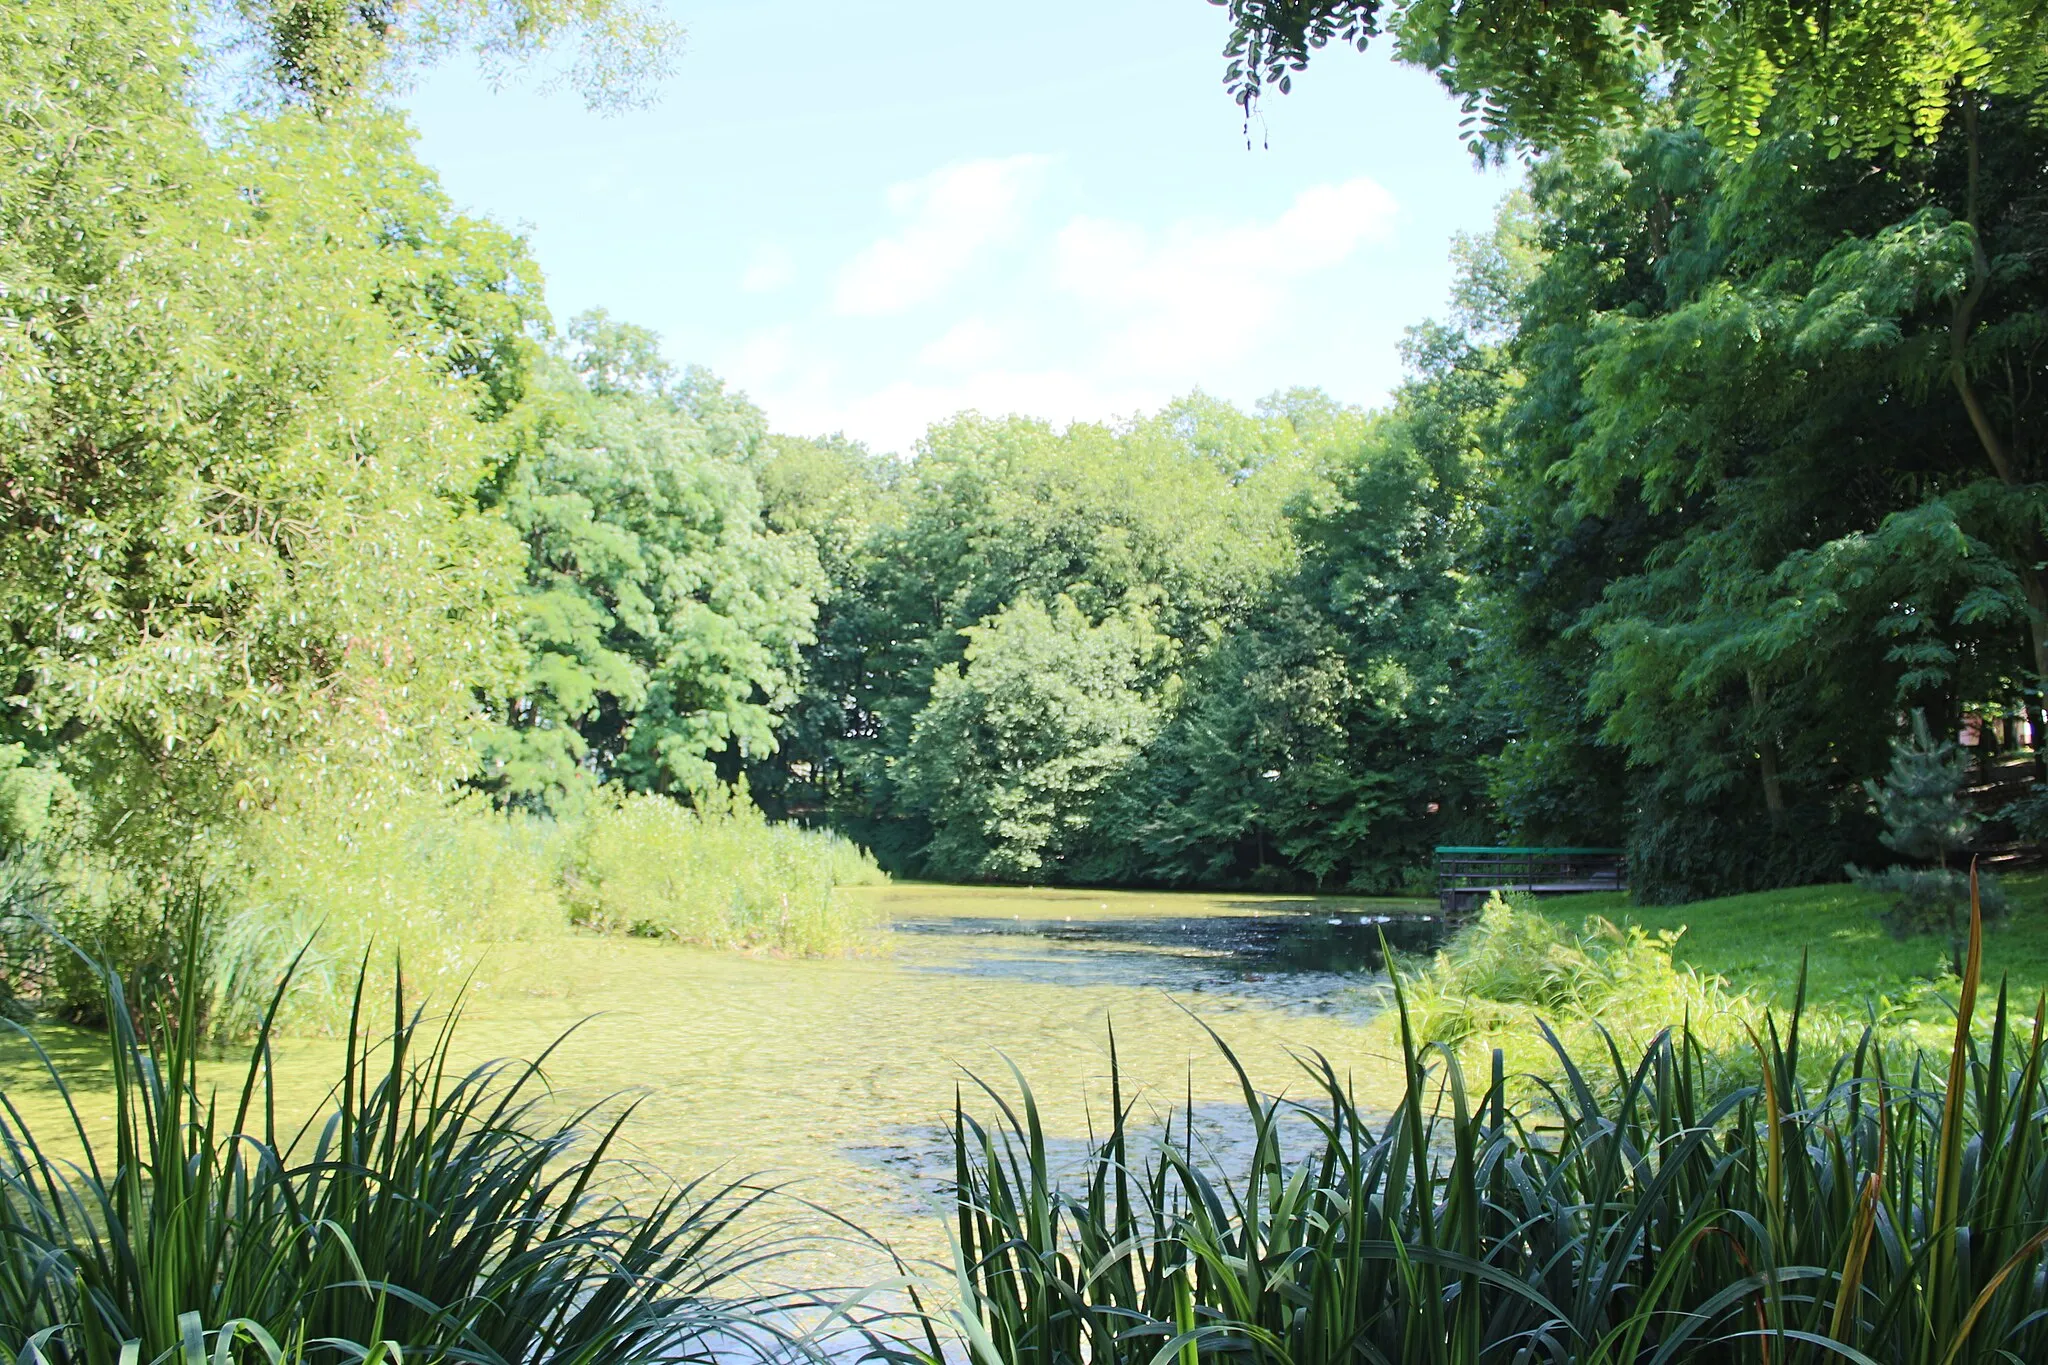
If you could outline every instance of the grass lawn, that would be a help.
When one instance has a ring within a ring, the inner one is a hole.
[[[1791,1004],[1803,954],[1808,955],[1809,998],[1836,1010],[1860,1015],[1869,1001],[1901,1008],[1910,1016],[1931,1021],[1943,1015],[1953,987],[1937,984],[1947,961],[1947,944],[1934,935],[1899,941],[1878,920],[1885,898],[1845,884],[1830,884],[1722,898],[1669,907],[1633,906],[1620,894],[1555,897],[1543,903],[1546,914],[1575,927],[1587,913],[1655,930],[1683,930],[1673,959],[1787,1006]],[[2010,914],[1986,930],[1985,987],[1992,992],[2001,976],[2008,978],[2015,1005],[2031,1014],[2037,995],[2048,988],[2048,873],[2006,878]]]

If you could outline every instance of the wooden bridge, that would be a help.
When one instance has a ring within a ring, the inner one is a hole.
[[[1438,846],[1433,852],[1440,902],[1446,916],[1459,917],[1476,910],[1494,891],[1521,891],[1540,895],[1615,891],[1627,888],[1626,862],[1622,850],[1614,848]]]

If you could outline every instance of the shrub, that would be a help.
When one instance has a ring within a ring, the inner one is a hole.
[[[1881,917],[1889,931],[1900,938],[1923,934],[1952,932],[1962,911],[1971,903],[1970,874],[1952,869],[1893,866],[1878,873],[1851,866],[1848,870],[1856,887],[1888,896],[1891,902]],[[1984,874],[1979,877],[1979,902],[1986,921],[2002,918],[2007,910],[2007,900],[2002,885],[1994,875]]]
[[[813,955],[856,950],[880,924],[880,912],[860,900],[834,894],[838,887],[879,883],[885,878],[864,850],[836,834],[771,823],[742,794],[693,809],[660,797],[635,795],[592,811],[570,835],[567,874],[569,911],[574,922],[598,929],[672,939],[708,947]]]
[[[1457,1047],[1504,1048],[1515,1071],[1554,1073],[1556,1057],[1543,1039],[1544,1028],[1555,1030],[1568,1045],[1584,1046],[1606,1031],[1632,1046],[1646,1045],[1657,1031],[1684,1020],[1712,1054],[1745,1041],[1749,1026],[1761,1022],[1762,1008],[1753,998],[1671,959],[1680,935],[1666,930],[1652,935],[1634,926],[1623,930],[1604,918],[1589,915],[1575,933],[1542,912],[1530,896],[1493,894],[1476,920],[1425,964],[1408,964],[1405,988],[1409,1017],[1420,1041]]]
[[[399,963],[413,987],[451,994],[475,973],[489,946],[563,932],[559,834],[549,821],[495,811],[482,798],[304,792],[253,819],[236,845],[237,861],[209,936],[209,956],[226,1031],[247,1031],[287,962],[310,944],[279,1022],[288,1029],[337,1028],[344,1022],[357,977],[367,966],[373,990],[383,990]]]
[[[1953,740],[1934,738],[1924,712],[1914,712],[1910,737],[1892,740],[1892,763],[1883,783],[1866,782],[1864,786],[1887,826],[1880,838],[1886,846],[1926,866],[1895,865],[1876,873],[1851,864],[1844,869],[1857,886],[1893,897],[1884,919],[1887,926],[1898,937],[1941,931],[1951,938],[1958,972],[1960,968],[1960,923],[1974,896],[1970,878],[1949,867],[1948,860],[1971,843],[1981,825],[1961,797],[1971,759]],[[1980,914],[1994,918],[2005,910],[2005,898],[1995,879],[1987,876],[1976,893]]]
[[[651,795],[592,805],[566,822],[494,810],[482,799],[387,792],[374,796],[308,789],[250,816],[231,837],[194,838],[192,854],[176,869],[127,868],[79,837],[17,850],[0,862],[0,1014],[35,1009],[97,1027],[105,994],[93,962],[107,962],[146,1006],[172,972],[176,917],[167,907],[204,902],[206,978],[200,1020],[222,1037],[251,1033],[286,966],[296,960],[293,991],[277,1008],[277,1026],[295,1032],[339,1030],[361,974],[380,992],[402,971],[412,987],[450,994],[466,983],[488,985],[490,946],[565,932],[570,924],[677,939],[712,947],[820,954],[857,950],[879,924],[879,912],[862,899],[834,895],[834,888],[886,880],[863,850],[839,836],[771,823],[740,793],[693,810]],[[53,950],[52,930],[92,956]]]

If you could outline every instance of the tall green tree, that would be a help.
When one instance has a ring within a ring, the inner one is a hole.
[[[1508,353],[1518,378],[1494,440],[1498,511],[1475,568],[1489,586],[1487,622],[1518,719],[1494,774],[1509,823],[1563,838],[1576,801],[1590,825],[1625,832],[1640,890],[1670,899],[1836,874],[1843,861],[1867,855],[1874,828],[1861,783],[1880,770],[1898,715],[1920,705],[1952,718],[1965,703],[2030,694],[2038,677],[2024,554],[2041,516],[2034,489],[2009,486],[1983,463],[1981,445],[1950,387],[1919,363],[1940,344],[1911,326],[1851,325],[1836,272],[1896,238],[1929,186],[1967,172],[1968,147],[1946,140],[1887,169],[1824,156],[1803,133],[1785,134],[1738,161],[1718,151],[1677,102],[1656,120],[1599,134],[1533,172],[1541,266],[1518,293]],[[2048,155],[2038,135],[2007,130],[2006,290],[1993,316],[2009,337],[2027,333],[2041,316],[2024,167]],[[2031,353],[2015,341],[2009,378],[2024,415]],[[1901,264],[1891,280],[1910,297],[1913,267]],[[1913,316],[1945,326],[1932,306]]]
[[[570,324],[568,350],[548,363],[542,390],[529,405],[529,434],[503,495],[503,514],[527,546],[521,620],[529,661],[505,709],[507,724],[487,741],[484,783],[511,800],[545,806],[571,804],[594,784],[614,781],[631,790],[686,793],[716,784],[728,751],[736,763],[775,752],[777,719],[793,699],[800,648],[811,642],[819,575],[812,542],[765,526],[753,470],[766,429],[760,412],[702,371],[675,374],[646,330],[590,313]]]
[[[1093,623],[1071,599],[1061,598],[1049,608],[1026,596],[966,632],[964,659],[938,671],[903,755],[892,763],[895,786],[906,804],[925,812],[932,836],[917,853],[923,869],[942,878],[1043,882],[1073,879],[1079,859],[1105,837],[1096,824],[1098,802],[1120,773],[1136,760],[1157,727],[1158,691],[1155,674],[1166,644],[1141,615],[1118,615]]]
[[[1174,883],[1302,885],[1381,891],[1400,888],[1428,864],[1430,847],[1451,832],[1484,829],[1477,692],[1470,670],[1474,638],[1462,566],[1475,532],[1476,422],[1487,406],[1478,390],[1492,384],[1469,353],[1437,330],[1419,333],[1409,355],[1416,375],[1387,416],[1306,429],[1326,445],[1322,479],[1305,485],[1289,505],[1285,532],[1298,549],[1295,570],[1271,585],[1267,599],[1191,663],[1160,737],[1122,783],[1099,852],[1106,875]]]
[[[412,154],[403,125],[374,111],[224,118],[203,129],[186,84],[196,59],[174,5],[109,1],[0,11],[0,87],[13,114],[0,130],[0,429],[6,432],[0,476],[0,674],[7,682],[4,736],[56,761],[90,793],[103,826],[130,846],[176,851],[192,831],[276,798],[282,784],[348,772],[430,788],[460,777],[479,716],[472,696],[496,685],[514,659],[502,612],[516,577],[516,542],[476,505],[477,488],[500,453],[499,420],[518,397],[534,277],[517,239],[457,214]]]
[[[1662,333],[1680,345],[1693,332],[1771,328],[1791,353],[1776,377],[1802,374],[1822,360],[1888,369],[1907,388],[1945,387],[1989,478],[1983,499],[2002,502],[1999,546],[2023,595],[2036,687],[2048,678],[2048,555],[2038,497],[2044,318],[2033,249],[2041,103],[2048,92],[2048,5],[2038,0],[1875,0],[1846,7],[1815,0],[1768,5],[1572,3],[1531,7],[1502,0],[1384,6],[1377,0],[1227,0],[1232,22],[1230,85],[1247,109],[1268,85],[1284,89],[1316,49],[1336,40],[1363,48],[1384,33],[1401,59],[1428,68],[1467,105],[1475,154],[1494,157],[1516,147],[1600,156],[1597,133],[1668,125],[1672,111],[1765,189],[1843,191],[1868,170],[1885,212],[1859,215],[1849,235],[1775,273],[1760,268],[1728,301],[1710,298]],[[1714,452],[1686,450],[1684,392],[1728,356],[1670,345],[1642,349],[1606,374],[1611,385],[1653,380],[1633,403],[1615,404],[1624,448],[1647,439],[1653,455],[1689,463]],[[1693,360],[1660,385],[1660,363]],[[1681,400],[1653,414],[1655,396]]]
[[[817,652],[831,667],[817,675],[841,738],[832,748],[843,776],[834,797],[835,817],[897,867],[911,867],[932,836],[930,810],[900,794],[894,762],[904,754],[940,673],[965,659],[971,629],[988,623],[1015,602],[1068,600],[1089,622],[1143,618],[1168,646],[1161,678],[1241,620],[1293,560],[1283,509],[1304,468],[1278,422],[1239,424],[1239,433],[1258,433],[1248,446],[1228,435],[1238,414],[1198,397],[1124,430],[1080,423],[1060,432],[1041,422],[966,415],[933,428],[876,508],[871,536],[847,564],[848,590],[838,598]]]

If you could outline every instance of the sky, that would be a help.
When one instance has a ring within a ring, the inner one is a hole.
[[[1475,169],[1459,138],[1459,111],[1428,77],[1374,54],[1329,51],[1249,125],[1222,87],[1225,12],[1200,0],[1045,0],[1031,7],[982,3],[669,0],[688,37],[676,72],[652,107],[619,115],[586,112],[576,94],[531,84],[497,89],[457,61],[435,72],[407,98],[426,159],[459,206],[527,232],[558,324],[592,307],[657,331],[672,362],[704,365],[749,394],[782,433],[845,433],[879,450],[907,451],[930,424],[965,409],[1067,421],[1124,418],[1196,389],[1247,406],[1277,389],[1317,385],[1345,402],[1382,403],[1401,378],[1398,344],[1405,328],[1445,309],[1453,234],[1485,231],[1512,173]]]

